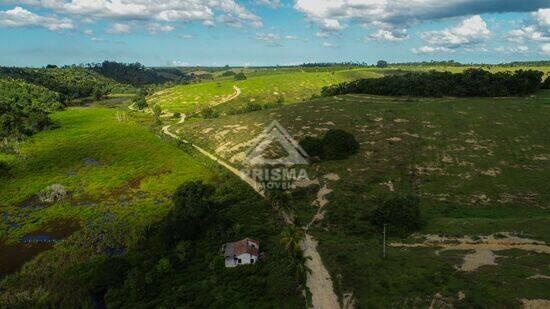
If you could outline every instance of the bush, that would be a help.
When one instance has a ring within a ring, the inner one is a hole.
[[[181,113],[177,112],[173,113],[173,118],[179,119],[180,117],[181,119]]]
[[[247,79],[246,75],[242,72],[238,73],[234,75],[234,80],[238,81],[242,80],[246,80]]]
[[[142,110],[148,107],[148,105],[145,98],[143,97],[138,97],[135,101],[135,107],[139,109],[140,110]]]
[[[550,76],[548,76],[542,84],[541,88],[544,89],[550,89]]]
[[[160,105],[156,104],[155,104],[152,109],[155,116],[158,117],[161,115],[162,111],[162,109]]]
[[[371,214],[371,223],[381,228],[385,223],[387,226],[387,231],[390,235],[394,235],[403,237],[421,228],[423,222],[422,219],[419,204],[420,200],[414,196],[394,197],[386,201]]]
[[[46,203],[54,203],[58,201],[62,201],[65,197],[67,193],[67,192],[64,186],[60,184],[54,184],[49,186],[45,189],[38,193],[38,197],[41,202]]]
[[[311,158],[317,157],[323,160],[340,160],[345,159],[358,152],[360,146],[353,134],[347,132],[343,130],[328,130],[323,138],[319,138],[308,136],[301,140],[299,144]]]
[[[201,114],[202,117],[206,119],[218,118],[219,117],[219,113],[212,108],[211,107],[207,107],[203,109],[200,114]]]
[[[310,157],[316,157],[320,158],[322,154],[323,148],[323,142],[321,138],[307,136],[299,142],[300,145],[308,155]]]
[[[221,74],[222,77],[234,76],[235,74],[236,73],[230,70],[228,71],[226,71]]]
[[[25,106],[21,104],[4,102],[0,97],[0,139],[10,139],[19,140],[32,135],[51,126],[52,124],[47,112],[40,108],[32,106]]]
[[[360,146],[353,134],[347,132],[343,130],[329,130],[323,138],[322,144],[323,146],[321,155],[321,159],[326,160],[338,160],[345,159],[354,154],[358,152]]]

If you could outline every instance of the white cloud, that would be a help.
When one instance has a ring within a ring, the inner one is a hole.
[[[427,46],[423,46],[419,48],[413,48],[411,51],[416,54],[424,54],[443,53],[448,53],[453,52],[455,51],[449,48],[438,46],[440,47]]]
[[[334,44],[327,42],[323,42],[322,46],[326,48],[331,48],[336,47]]]
[[[159,32],[170,32],[174,30],[176,28],[170,25],[164,25],[157,23],[152,23],[148,25],[147,28],[150,34],[155,34]]]
[[[82,32],[86,35],[93,35],[94,31],[93,33],[93,30],[89,29],[87,29]]]
[[[192,37],[194,36],[187,34],[181,34],[177,36],[180,37],[178,38],[184,39],[186,40],[194,38]]]
[[[500,46],[494,49],[496,52],[503,53],[522,54],[529,52],[529,47],[524,45],[520,45],[518,46],[512,46],[508,47]]]
[[[372,34],[367,38],[371,40],[382,41],[400,41],[408,39],[409,37],[407,33],[406,29],[404,29],[400,31],[393,31],[381,29],[376,32]]]
[[[541,46],[541,50],[544,55],[546,55],[550,56],[550,43],[546,43]]]
[[[289,35],[285,36],[285,39],[290,40],[296,40],[299,38],[296,36],[292,35]]]
[[[256,40],[262,41],[271,46],[278,46],[280,45],[279,42],[281,39],[280,35],[273,33],[257,33],[256,36]]]
[[[281,1],[279,0],[256,0],[255,3],[259,5],[262,5],[267,6],[271,8],[279,8],[281,5]]]
[[[407,28],[416,23],[452,17],[468,16],[486,13],[521,12],[532,12],[548,6],[547,0],[512,1],[508,0],[447,0],[443,1],[439,0],[349,0],[296,0],[294,8],[303,13],[311,21],[317,24],[322,28],[328,24],[357,23],[367,26],[376,26],[383,24],[392,27]]]
[[[72,21],[66,18],[48,17],[38,15],[20,7],[15,7],[14,9],[5,11],[0,11],[0,26],[7,27],[42,27],[52,31],[55,31],[67,29],[74,29],[75,27]]]
[[[507,38],[510,41],[518,43],[523,43],[527,40],[532,41],[550,41],[550,9],[541,9],[532,14],[530,22],[522,27],[518,29],[513,30],[508,33]]]
[[[132,28],[130,25],[121,23],[115,23],[109,29],[108,28],[106,32],[112,34],[127,34],[131,32]]]
[[[22,0],[28,4],[50,9],[60,14],[67,14],[90,19],[107,19],[120,22],[131,20],[138,21],[187,22],[199,21],[212,26],[216,17],[221,21],[227,20],[229,24],[233,25],[237,24],[236,19],[241,24],[245,23],[255,27],[261,26],[261,19],[252,13],[245,7],[234,0],[158,0],[154,1],[148,0]]]
[[[462,47],[462,46],[480,43],[489,38],[491,34],[484,20],[478,15],[463,20],[461,24],[455,27],[445,29],[441,31],[430,31],[421,33],[421,38],[431,45],[453,48]]]
[[[170,63],[171,66],[186,67],[191,65],[188,62],[175,60]]]

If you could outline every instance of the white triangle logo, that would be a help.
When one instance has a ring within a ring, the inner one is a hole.
[[[275,166],[281,165],[285,166],[302,165],[308,164],[307,153],[302,148],[279,123],[275,120],[265,129],[258,139],[259,140],[248,152],[243,164],[247,166],[264,166],[268,165]],[[265,157],[266,151],[273,143],[279,143],[288,155],[287,156],[274,159]]]

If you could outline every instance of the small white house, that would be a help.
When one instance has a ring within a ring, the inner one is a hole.
[[[228,243],[222,246],[222,251],[224,255],[225,265],[227,267],[235,267],[240,265],[253,264],[258,261],[259,253],[259,241],[248,238],[239,241]]]

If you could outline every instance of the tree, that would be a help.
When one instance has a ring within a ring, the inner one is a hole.
[[[155,104],[152,109],[154,114],[157,118],[161,115],[162,111],[162,109],[160,105],[159,104]]]
[[[380,59],[377,63],[377,67],[380,68],[386,68],[388,65],[387,61],[381,60]]]
[[[385,201],[382,205],[375,209],[371,215],[371,223],[379,227],[383,227],[384,224],[388,225],[388,233],[400,236],[405,236],[419,229],[423,223],[419,206],[420,200],[414,196],[396,196]]]
[[[309,157],[313,158],[316,157],[320,158],[322,154],[323,148],[323,140],[320,138],[309,136],[304,137],[298,144],[302,147]]]
[[[238,81],[245,80],[247,79],[246,75],[242,72],[238,73],[234,75],[234,80]]]
[[[135,107],[139,109],[140,110],[142,110],[148,107],[148,105],[146,101],[145,97],[139,96],[135,101]]]
[[[306,281],[307,277],[307,275],[312,273],[312,271],[306,264],[308,260],[312,260],[313,259],[309,256],[305,256],[302,251],[298,251],[294,256],[293,260],[293,264],[295,271],[295,278],[297,282],[301,285],[302,284]]]
[[[343,130],[336,129],[328,130],[323,139],[322,143],[323,145],[321,156],[322,160],[339,160],[348,158],[349,156],[358,152],[360,146],[354,135]]]
[[[184,184],[177,189],[172,198],[174,207],[166,218],[162,232],[165,243],[171,248],[183,240],[188,241],[195,240],[208,226],[214,215],[213,208],[214,204],[213,197],[215,190],[213,186],[198,181]]]
[[[301,251],[300,245],[305,237],[305,233],[303,229],[296,226],[292,224],[290,224],[283,229],[281,233],[281,242],[289,252],[290,254],[294,255]]]
[[[548,76],[543,83],[541,87],[543,89],[550,89],[550,76]]]

